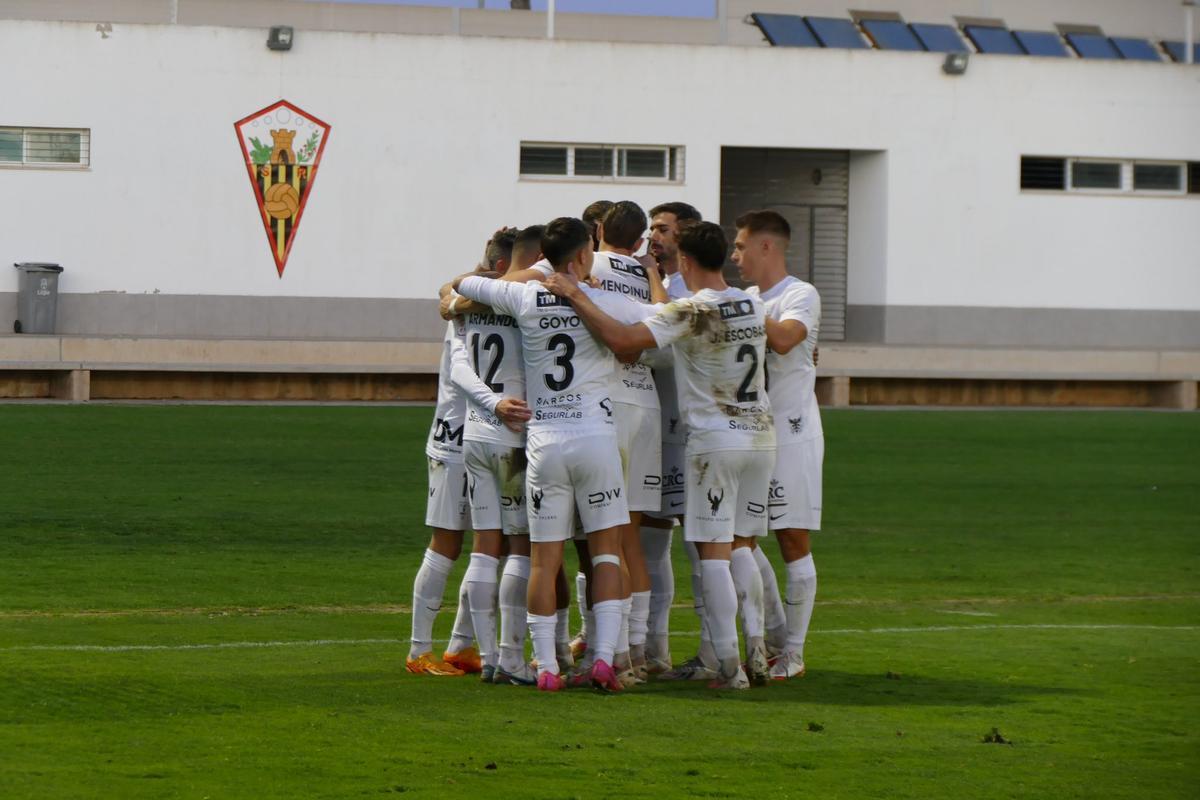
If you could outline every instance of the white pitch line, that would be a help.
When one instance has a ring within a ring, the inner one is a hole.
[[[70,652],[104,652],[108,653],[273,648],[337,646],[387,645],[409,644],[409,640],[397,638],[363,638],[359,639],[327,639],[280,641],[247,641],[197,644],[161,645],[23,645],[0,647],[0,652],[35,651]],[[1137,624],[981,624],[980,625],[861,628],[814,630],[809,633],[819,635],[924,633],[929,632],[960,632],[1006,630],[1136,630],[1159,631],[1198,631],[1200,626],[1172,626]],[[670,635],[679,637],[694,637],[698,633],[677,631]]]

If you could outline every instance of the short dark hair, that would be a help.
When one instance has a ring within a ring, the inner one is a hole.
[[[543,225],[532,225],[521,230],[516,234],[513,247],[514,251],[526,252],[533,248],[537,248],[540,252],[541,244],[541,239],[545,226]]]
[[[689,220],[680,226],[676,239],[679,250],[690,257],[700,266],[708,270],[718,271],[723,268],[728,252],[727,240],[720,226],[711,222]]]
[[[687,203],[678,201],[674,201],[660,204],[652,208],[649,213],[651,218],[661,213],[670,213],[675,216],[677,222],[692,221],[701,221],[702,217],[699,211],[694,207]]]
[[[604,240],[612,246],[624,249],[632,249],[644,235],[648,224],[646,214],[639,205],[631,201],[619,201],[613,205],[603,217]]]
[[[514,227],[505,227],[496,231],[488,241],[485,251],[485,257],[488,269],[495,270],[500,260],[511,261],[512,253],[518,230]]]
[[[579,219],[570,217],[561,217],[553,220],[545,226],[541,238],[541,250],[544,257],[557,269],[566,265],[573,254],[588,244],[590,237],[586,224]]]
[[[599,240],[597,236],[597,223],[601,221],[608,212],[616,203],[606,200],[598,200],[588,205],[584,210],[581,216],[582,220],[589,229],[593,244],[593,250],[598,249],[599,245]]]
[[[790,223],[779,213],[771,210],[755,210],[743,214],[735,220],[735,228],[740,229],[746,229],[751,234],[765,233],[781,237],[790,241],[791,233]]]

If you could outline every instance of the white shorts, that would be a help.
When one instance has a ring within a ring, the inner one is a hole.
[[[767,505],[769,484],[775,460],[775,452],[770,450],[730,450],[688,455],[687,464],[686,520],[684,524],[684,540],[696,542],[732,542],[735,534],[742,537],[765,536],[767,532]]]
[[[485,442],[466,440],[464,444],[464,460],[469,479],[468,491],[473,529],[477,531],[501,530],[506,535],[528,535],[529,527],[525,504],[526,457],[524,448]]]
[[[782,446],[778,449],[774,474],[770,484],[768,509],[769,517],[769,527],[772,531],[788,529],[819,530],[821,526],[824,438],[820,437],[806,442]]]
[[[527,503],[531,540],[535,542],[565,541],[573,537],[577,511],[584,531],[588,533],[629,523],[629,519],[616,436],[611,433],[590,434],[581,437],[557,432],[541,434],[530,432],[527,443],[528,466],[526,475]]]
[[[628,494],[627,500],[630,511],[659,511],[661,504],[661,467],[662,455],[660,410],[617,402],[615,416],[619,450]]]
[[[649,512],[647,516],[667,520],[681,519],[685,513],[686,480],[685,475],[686,464],[685,444],[661,443],[660,508],[655,512]]]
[[[467,472],[463,463],[448,462],[428,457],[428,487],[427,510],[425,524],[431,527],[454,531],[464,531],[470,527]]]

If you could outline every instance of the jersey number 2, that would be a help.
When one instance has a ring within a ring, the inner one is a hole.
[[[743,344],[737,352],[736,359],[739,364],[748,358],[750,362],[750,366],[736,393],[737,402],[756,402],[758,398],[758,392],[750,389],[758,367],[758,359],[757,352],[754,346],[750,344]]]
[[[561,370],[561,377],[557,377],[551,373],[544,373],[543,377],[547,387],[554,391],[563,391],[571,385],[574,375],[574,371],[571,360],[575,352],[575,341],[567,334],[561,333],[554,336],[548,341],[547,349],[556,352],[561,348],[562,352],[557,354],[554,360],[555,365]]]

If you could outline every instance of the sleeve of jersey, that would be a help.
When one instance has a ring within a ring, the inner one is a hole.
[[[502,397],[492,392],[471,367],[463,333],[460,325],[456,325],[456,332],[451,344],[451,381],[456,385],[475,403],[493,413]]]
[[[664,306],[646,306],[655,313],[642,321],[651,333],[660,349],[665,348],[684,336],[689,328],[691,316],[688,312],[690,303],[686,301],[675,301]]]
[[[526,285],[475,276],[470,276],[460,282],[458,292],[465,297],[490,306],[495,310],[515,317]]]
[[[808,330],[812,330],[820,316],[820,301],[818,293],[814,287],[799,287],[795,290],[789,292],[780,310],[779,321],[794,320],[801,322]]]

